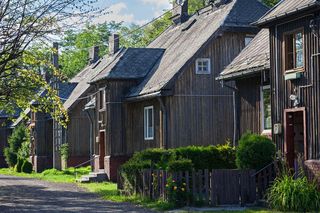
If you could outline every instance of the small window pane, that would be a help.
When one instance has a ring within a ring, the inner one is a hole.
[[[264,87],[262,91],[263,100],[263,118],[264,130],[270,130],[272,128],[271,117],[271,93],[270,87]]]
[[[153,116],[154,116],[153,108],[152,106],[150,107],[145,107],[144,110],[144,136],[146,140],[152,140],[154,136],[154,120]]]
[[[209,74],[211,73],[210,66],[210,59],[208,58],[200,58],[196,60],[196,73],[199,74]]]

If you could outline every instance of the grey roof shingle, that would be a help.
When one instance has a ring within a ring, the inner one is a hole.
[[[155,48],[130,48],[126,49],[122,49],[114,59],[113,61],[109,62],[104,60],[98,69],[100,73],[91,80],[92,83],[98,81],[105,79],[137,79],[145,77],[147,74],[157,62],[162,55],[164,51],[163,49]]]
[[[256,22],[256,24],[261,25],[263,25],[273,21],[277,19],[285,17],[310,8],[315,7],[319,7],[319,0],[282,0],[273,8]]]
[[[150,48],[161,48],[165,49],[165,52],[160,60],[148,75],[142,82],[142,83],[132,90],[128,97],[145,96],[158,92],[164,89],[169,89],[170,82],[172,82],[182,69],[202,47],[206,45],[209,40],[217,35],[220,28],[224,26],[241,27],[245,26],[249,27],[251,22],[255,21],[269,10],[268,8],[257,0],[234,0],[217,8],[204,10],[198,14],[191,16],[187,22],[176,26],[171,26],[149,45]]]
[[[254,38],[248,45],[232,62],[232,63],[227,66],[217,79],[218,80],[228,80],[259,72],[262,70],[270,69],[269,36],[269,29],[262,29]]]

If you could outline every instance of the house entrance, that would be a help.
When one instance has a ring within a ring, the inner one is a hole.
[[[285,151],[287,162],[290,168],[292,168],[297,169],[298,167],[298,161],[297,161],[299,157],[303,159],[304,160],[306,160],[307,156],[306,133],[306,115],[305,108],[299,108],[297,109],[291,109],[285,110]]]
[[[104,169],[104,165],[105,149],[105,131],[101,131],[99,137],[99,169]]]

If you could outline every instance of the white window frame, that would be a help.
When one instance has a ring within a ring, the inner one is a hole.
[[[261,128],[262,134],[266,133],[270,133],[272,130],[272,126],[270,129],[266,129],[265,126],[265,122],[264,118],[265,120],[264,111],[265,113],[264,104],[264,100],[263,91],[266,89],[271,89],[270,85],[264,85],[266,86],[261,86],[260,89],[260,104],[261,120],[260,118],[261,122]]]
[[[154,125],[154,107],[152,106],[146,106],[148,107],[144,107],[144,139],[147,140],[153,140],[154,138],[154,128],[155,130]],[[150,108],[152,111],[152,133],[150,136],[149,133],[148,129],[149,125],[149,112]]]
[[[207,74],[207,75],[211,74],[211,59],[209,58],[200,58],[196,59],[196,74]],[[207,72],[199,71],[199,63],[204,63],[202,62],[207,62],[208,64],[208,70]]]

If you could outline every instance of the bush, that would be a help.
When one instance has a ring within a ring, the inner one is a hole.
[[[240,139],[236,154],[236,163],[239,169],[254,169],[258,170],[261,169],[273,161],[276,153],[276,148],[273,142],[268,138],[264,136],[259,135],[250,133],[246,133]]]
[[[271,208],[276,209],[282,211],[309,212],[314,211],[318,211],[320,208],[320,193],[317,189],[316,183],[309,183],[306,177],[302,177],[295,179],[291,176],[287,175],[283,175],[276,179],[271,187],[268,192],[267,196],[267,200]]]
[[[9,167],[13,168],[17,163],[17,154],[12,151],[11,150],[9,147],[7,147],[4,149],[4,153],[5,159]]]
[[[9,167],[14,167],[17,162],[18,154],[19,150],[24,142],[28,141],[29,135],[28,129],[22,124],[15,128],[11,136],[9,137],[8,142],[9,147],[7,147],[4,149],[4,153],[5,159]]]
[[[173,177],[169,177],[167,181],[166,188],[168,192],[168,202],[173,204],[173,206],[178,207],[182,207],[186,205],[188,199],[191,200],[192,194],[187,192],[186,191],[186,185],[185,180],[182,180],[178,181],[171,178]]]
[[[20,173],[21,171],[22,166],[24,162],[24,160],[20,158],[18,158],[17,163],[15,166],[14,171],[15,169],[15,171]]]
[[[189,159],[178,159],[180,160],[170,161],[168,164],[168,169],[166,169],[170,172],[187,171],[192,171],[193,167],[193,164],[191,160]]]
[[[33,167],[31,163],[29,161],[25,160],[24,160],[22,165],[21,170],[23,173],[32,173],[33,169]]]

